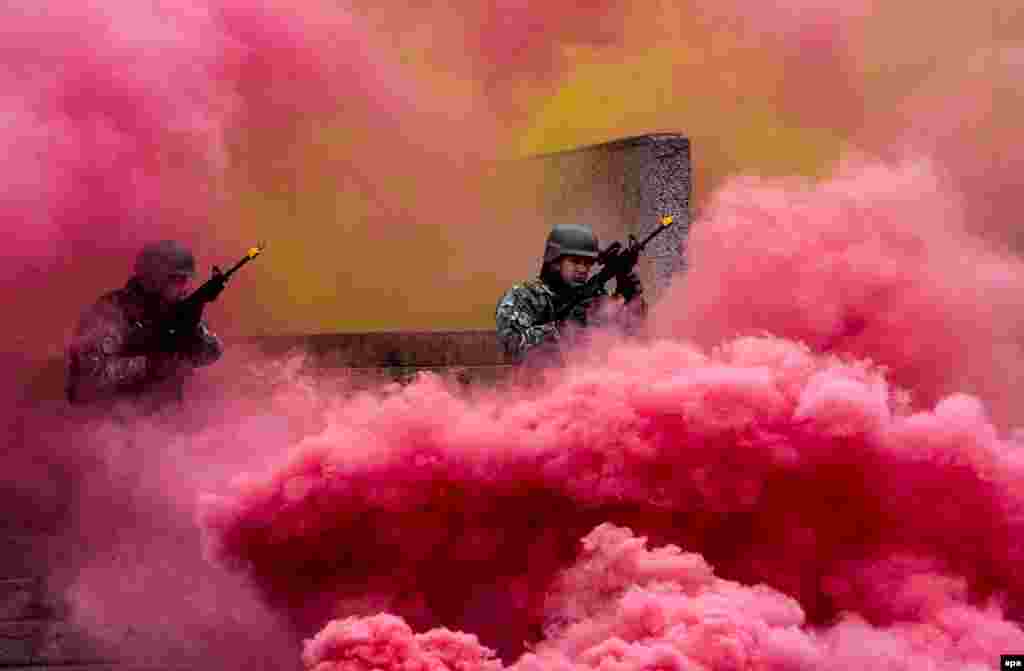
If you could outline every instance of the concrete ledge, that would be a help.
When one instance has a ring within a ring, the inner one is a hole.
[[[326,373],[338,369],[365,369],[358,372],[359,378],[367,382],[375,377],[385,381],[407,381],[416,371],[425,370],[442,373],[451,368],[465,381],[491,382],[500,379],[513,362],[499,347],[494,330],[464,330],[460,331],[393,331],[238,337],[225,337],[225,343],[228,348],[235,346],[252,347],[267,357],[282,357],[290,353],[304,353],[310,357],[309,365]],[[26,398],[36,401],[61,400],[64,394],[64,361],[60,358],[53,358],[35,366],[24,378]]]
[[[376,385],[392,383],[406,384],[413,381],[416,376],[423,373],[432,373],[462,385],[476,384],[481,385],[495,385],[507,379],[514,367],[510,365],[500,366],[448,366],[324,368],[319,369],[320,375],[329,382],[344,376],[348,389],[354,391],[371,388]]]
[[[281,355],[300,348],[313,356],[321,366],[330,367],[423,367],[504,365],[511,363],[498,345],[495,332],[491,330],[467,330],[463,331],[392,331],[251,337],[227,340],[229,345],[234,343],[253,345],[268,355]]]

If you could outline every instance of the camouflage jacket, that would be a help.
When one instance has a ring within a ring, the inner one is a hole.
[[[496,332],[498,340],[505,352],[521,361],[528,352],[559,342],[563,336],[563,325],[554,322],[553,318],[561,297],[539,277],[526,282],[515,285],[506,292],[498,303],[496,309]],[[593,325],[595,320],[595,310],[608,293],[602,288],[597,295],[577,305],[570,314],[566,321],[583,328]]]
[[[518,361],[522,361],[527,353],[556,346],[566,334],[576,329],[564,329],[565,324],[553,321],[554,314],[564,297],[539,277],[511,287],[499,301],[496,308],[496,336],[504,351]],[[577,305],[566,320],[578,329],[597,325],[604,322],[599,308],[609,297],[603,286],[594,296]],[[629,302],[629,309],[621,314],[621,325],[626,333],[633,333],[646,315],[647,307],[643,294],[643,288],[635,274],[631,275],[635,284],[635,295]]]
[[[191,373],[192,368],[211,364],[222,356],[223,344],[204,322],[200,322],[195,332],[182,341],[177,352],[157,351],[151,337],[154,325],[160,320],[160,305],[144,293],[140,284],[133,277],[124,288],[107,293],[83,313],[66,352],[66,390],[69,401],[89,401],[104,398],[135,397],[152,394],[180,400],[185,376]]]

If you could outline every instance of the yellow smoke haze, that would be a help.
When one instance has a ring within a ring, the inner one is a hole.
[[[532,259],[543,251],[544,223],[531,215],[530,197],[537,191],[536,176],[512,162],[477,161],[464,154],[461,165],[447,156],[429,156],[405,145],[363,135],[340,124],[313,129],[275,168],[259,162],[245,170],[238,166],[232,217],[254,239],[269,239],[268,251],[245,269],[244,287],[221,307],[221,316],[237,333],[256,334],[488,327],[497,298],[510,280],[535,269]]]
[[[821,175],[852,149],[878,154],[924,122],[933,105],[954,96],[957,86],[987,87],[993,79],[991,63],[973,75],[967,65],[982,46],[1020,34],[1020,24],[1007,26],[1009,4],[947,9],[941,18],[924,3],[875,3],[869,12],[838,20],[837,39],[800,42],[800,14],[780,15],[738,4],[708,12],[691,3],[649,1],[636,4],[624,19],[621,41],[604,45],[569,43],[557,45],[563,70],[551,79],[510,75],[498,90],[478,77],[474,55],[463,50],[471,20],[438,6],[401,13],[383,8],[361,10],[377,39],[395,49],[411,77],[440,100],[450,100],[453,114],[471,126],[500,120],[490,146],[478,148],[489,158],[533,155],[655,131],[680,131],[693,140],[695,205],[698,210],[712,191],[734,174]],[[261,314],[262,325],[234,314],[247,330],[353,330],[387,328],[484,328],[492,326],[494,301],[509,283],[534,272],[546,228],[529,207],[530,177],[513,186],[446,165],[402,164],[401,158],[375,166],[388,191],[369,196],[358,183],[337,174],[325,158],[372,156],[373,146],[352,146],[336,128],[313,134],[298,155],[287,203],[275,203],[269,188],[243,195],[239,203],[260,234],[288,233],[273,249],[273,282],[261,278],[259,290],[273,308]],[[994,149],[1011,116],[994,110],[965,129],[964,141]],[[439,170],[452,170],[450,181],[459,183],[465,202],[448,214],[432,200]],[[928,102],[907,109],[914,94]],[[451,162],[459,165],[461,147],[454,147]],[[438,137],[422,141],[437,148]],[[400,214],[384,214],[382,204]]]

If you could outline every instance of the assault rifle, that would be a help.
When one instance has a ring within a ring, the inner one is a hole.
[[[630,233],[625,250],[621,242],[615,241],[598,254],[596,262],[602,266],[599,272],[571,294],[555,311],[554,321],[564,321],[578,304],[595,296],[608,281],[618,276],[627,274],[632,271],[645,247],[653,238],[672,225],[674,218],[666,215],[659,220],[659,226],[640,242]]]
[[[171,316],[160,324],[161,338],[166,346],[173,348],[175,340],[195,331],[201,319],[206,304],[216,300],[225,287],[230,277],[247,263],[261,254],[266,247],[266,243],[260,243],[255,247],[250,248],[242,259],[226,271],[222,271],[218,266],[214,265],[212,271],[212,277],[200,286],[187,297],[175,304]]]

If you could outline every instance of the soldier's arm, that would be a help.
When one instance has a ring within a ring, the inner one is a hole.
[[[515,286],[503,296],[496,309],[496,317],[497,337],[505,352],[518,359],[522,358],[530,349],[545,342],[559,342],[559,331],[556,322],[538,323],[540,316],[536,307],[522,296],[522,290]]]
[[[144,381],[149,371],[148,356],[124,352],[128,326],[120,309],[110,302],[101,300],[83,315],[75,334],[69,356],[74,357],[77,371],[76,387],[84,387],[83,391],[106,393]]]
[[[223,345],[220,339],[212,332],[204,321],[200,321],[192,338],[189,339],[182,354],[193,367],[200,367],[209,365],[220,359],[223,353]]]

